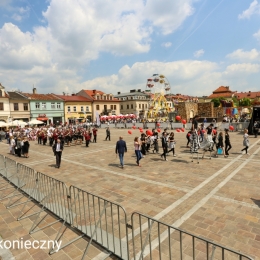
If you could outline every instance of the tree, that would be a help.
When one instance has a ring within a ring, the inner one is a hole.
[[[214,103],[214,107],[219,107],[220,106],[220,102],[219,98],[214,98],[210,101]]]
[[[248,98],[244,98],[240,100],[239,103],[240,106],[251,106],[251,100]]]
[[[238,107],[239,105],[239,101],[236,97],[232,97],[232,98],[234,105]]]

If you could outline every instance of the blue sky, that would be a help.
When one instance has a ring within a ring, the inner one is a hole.
[[[235,91],[260,91],[260,0],[142,0],[36,0],[0,0],[0,82],[9,90],[19,90],[31,93],[33,85],[37,88],[38,93],[72,93],[84,89],[98,89],[109,93],[126,92],[132,89],[145,89],[147,79],[154,73],[164,74],[168,78],[172,93],[179,93],[198,96],[205,95],[210,95],[213,90],[222,85],[228,86]]]

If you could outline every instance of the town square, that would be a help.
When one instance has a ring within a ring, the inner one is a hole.
[[[260,260],[260,138],[260,27],[260,0],[235,1],[183,0],[139,1],[111,0],[105,1],[71,0],[2,0],[0,4],[0,223],[0,260],[43,260],[47,259],[68,260],[96,260],[115,259],[132,260],[150,259],[171,260]]]

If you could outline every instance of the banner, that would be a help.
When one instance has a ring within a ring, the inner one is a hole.
[[[100,119],[98,111],[96,111],[96,123],[99,127],[100,125]]]

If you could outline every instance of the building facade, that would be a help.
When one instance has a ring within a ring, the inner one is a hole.
[[[149,106],[149,103],[151,99],[150,94],[145,93],[140,90],[141,89],[136,90],[134,89],[127,93],[123,93],[119,92],[114,96],[120,100],[120,113],[123,114],[133,114],[138,118],[146,118]]]
[[[64,111],[64,101],[60,98],[56,96],[53,94],[37,94],[36,89],[34,88],[32,93],[21,93],[22,95],[27,97],[29,99],[30,103],[30,114],[31,120],[36,119],[42,121],[46,124],[58,124],[63,123],[65,122]]]
[[[7,123],[12,121],[12,120],[10,116],[10,112],[9,97],[5,90],[5,88],[0,82],[0,121],[6,122]]]
[[[14,120],[18,120],[26,122],[30,121],[30,102],[28,98],[20,93],[16,92],[8,92],[9,97],[10,115],[11,119]]]
[[[93,122],[94,122],[98,121],[100,116],[105,115],[116,115],[120,114],[120,101],[111,94],[107,94],[101,91],[97,90],[82,90],[75,95],[80,96],[82,96],[87,98],[91,100],[92,102],[92,118]]]
[[[76,121],[81,122],[89,121],[92,122],[92,100],[88,98],[82,96],[78,96],[73,94],[74,95],[54,95],[56,96],[64,101],[64,110],[65,122],[70,123],[75,123]]]

